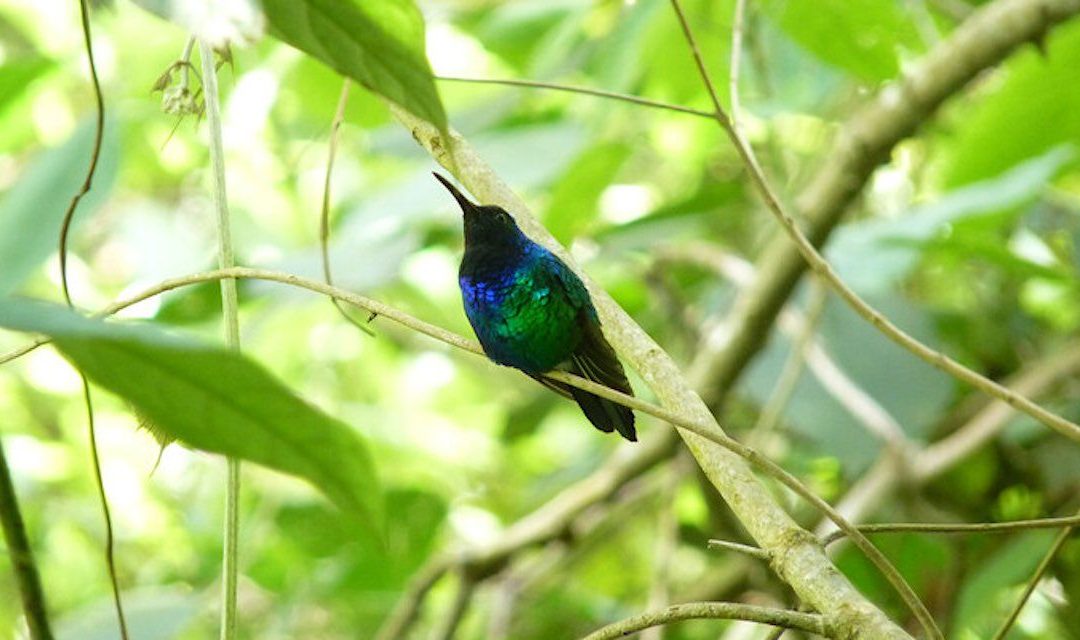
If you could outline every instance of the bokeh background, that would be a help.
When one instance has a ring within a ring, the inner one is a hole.
[[[417,569],[445,548],[492,544],[508,526],[634,446],[594,431],[573,406],[518,374],[376,318],[371,338],[345,322],[326,299],[277,285],[241,282],[242,349],[301,396],[356,429],[372,451],[387,512],[388,546],[380,548],[306,483],[249,465],[243,470],[240,602],[243,638],[371,638]],[[847,282],[910,333],[995,379],[1007,379],[1075,346],[1080,314],[1076,253],[1080,219],[1080,24],[1073,20],[978,79],[891,153],[825,252]],[[450,120],[596,280],[681,364],[693,359],[701,337],[722,324],[740,285],[711,266],[721,259],[753,261],[776,229],[722,130],[706,118],[570,93],[443,81],[438,86]],[[790,607],[792,595],[761,563],[706,547],[708,538],[746,539],[691,460],[671,454],[587,512],[576,536],[519,554],[518,562],[480,587],[456,637],[569,638],[645,609],[657,588],[673,601],[714,598]],[[169,277],[211,269],[217,262],[205,120],[166,114],[152,86],[180,55],[189,33],[123,0],[94,7],[94,44],[108,110],[104,152],[92,192],[79,209],[69,268],[76,304],[92,310]],[[750,1],[741,71],[739,118],[776,189],[788,202],[824,162],[840,125],[950,32],[977,4],[960,0]],[[60,300],[55,238],[63,211],[80,182],[91,145],[93,105],[76,2],[0,0],[0,267],[21,295]],[[660,0],[421,1],[430,62],[436,75],[537,80],[599,88],[702,109],[710,106],[669,4]],[[329,132],[343,80],[318,61],[270,37],[232,45],[232,62],[220,68],[229,197],[238,262],[320,278],[318,227]],[[429,174],[436,166],[377,98],[354,86],[345,114],[333,179],[330,251],[336,283],[468,336],[455,276],[462,248],[459,211]],[[135,638],[212,638],[217,624],[225,466],[222,459],[173,445],[162,453],[123,401],[95,392],[98,436],[115,528],[118,570]],[[53,613],[63,638],[115,638],[103,552],[103,526],[92,477],[78,375],[59,355],[45,347],[0,368],[0,427]],[[828,500],[840,500],[876,464],[883,444],[815,368],[801,368],[788,402],[770,404],[792,352],[792,335],[777,330],[718,414],[730,434],[748,436]],[[928,481],[891,493],[863,517],[880,521],[994,521],[1068,514],[1077,509],[1080,450],[1027,418],[1013,418],[1000,436]],[[828,360],[917,445],[939,439],[967,421],[986,400],[891,344],[834,298],[804,284],[795,298]],[[877,537],[952,638],[986,638],[1015,599],[1054,534],[1032,532],[1002,535]],[[1080,543],[1064,548],[1010,638],[1067,638],[1080,629]],[[221,340],[219,288],[210,283],[160,297],[122,313],[213,342]],[[733,2],[687,0],[685,8],[727,105]],[[861,589],[899,619],[906,612],[861,555],[843,549],[837,562]],[[21,610],[7,560],[0,560],[0,638],[19,638]],[[764,638],[761,629],[713,621],[672,626],[668,638]],[[1073,420],[1080,418],[1076,379],[1065,377],[1047,388],[1040,401]],[[455,592],[450,578],[436,586],[417,624],[419,638],[438,625]],[[777,494],[810,527],[817,515],[778,489]],[[0,352],[25,344],[28,336],[3,332]],[[768,434],[759,433],[765,406],[779,415]],[[668,426],[642,419],[646,443]]]

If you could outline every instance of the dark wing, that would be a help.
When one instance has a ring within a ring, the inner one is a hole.
[[[551,254],[552,268],[567,297],[578,310],[577,322],[582,332],[581,343],[571,356],[568,369],[572,373],[632,396],[633,390],[613,349],[603,335],[598,317],[585,286],[572,270],[555,256]],[[579,405],[592,424],[603,432],[618,431],[626,440],[637,441],[633,412],[622,405],[567,385],[543,381],[546,386],[569,394]]]
[[[583,317],[578,319],[583,329],[583,341],[571,357],[572,365],[571,371],[585,378],[632,396],[634,392],[614,351],[603,335],[598,320],[590,317]],[[602,431],[609,432],[615,428],[626,440],[637,441],[633,412],[625,406],[572,387],[570,392],[592,424]]]

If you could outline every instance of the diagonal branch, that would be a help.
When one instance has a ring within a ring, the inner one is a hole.
[[[866,302],[844,283],[803,232],[772,189],[750,146],[723,109],[693,37],[692,31],[677,0],[671,0],[689,44],[700,74],[714,105],[717,122],[726,133],[745,163],[751,178],[767,205],[812,270],[820,276],[853,310],[887,337],[929,364],[938,368],[994,397],[999,398],[1074,441],[1080,442],[1080,426],[1043,408],[1026,398],[1012,393],[1005,387],[985,377],[943,354],[928,347],[902,330]],[[925,610],[919,616],[925,625],[934,623]],[[1031,21],[1037,25],[1039,16],[1032,16]],[[993,10],[984,12],[997,17]],[[908,84],[902,83],[902,88],[909,88]],[[962,27],[954,38],[963,32]],[[1079,7],[1080,2],[1071,2]]]
[[[684,431],[679,434],[710,456],[707,460],[722,460],[720,464],[739,465],[743,478],[729,467],[723,475],[716,468],[713,475],[762,488],[758,498],[769,502],[751,506],[771,517],[770,522],[782,524],[780,519],[767,510],[771,507],[787,518],[743,461],[750,462],[776,479],[824,513],[836,526],[845,531],[852,540],[899,590],[910,589],[896,571],[872,544],[829,505],[775,463],[723,433],[711,416],[703,420],[694,415],[686,416],[667,408],[658,406],[573,375],[556,371],[547,376],[659,418]],[[815,588],[849,591],[848,600],[831,603],[834,609],[846,611],[853,629],[863,629],[890,637],[903,638],[907,635],[895,627],[868,602],[829,564],[823,575],[817,567],[787,566],[792,562],[804,563],[814,559],[803,556],[812,551],[825,558],[823,549],[813,536],[787,519],[792,524],[777,537],[760,536],[770,545],[761,545],[772,554],[774,569],[795,584],[809,583],[808,593],[816,594]],[[169,280],[128,299],[111,305],[108,311],[115,311],[169,290],[205,281],[251,278],[277,282],[303,288],[330,296],[378,314],[414,330],[451,345],[476,354],[482,353],[478,344],[378,301],[295,275],[257,269],[234,267]],[[748,529],[754,531],[761,525],[750,519]],[[743,494],[757,493],[739,486],[737,490]],[[829,584],[818,587],[815,580],[828,580]],[[721,446],[705,448],[701,444],[709,442]],[[828,593],[816,596],[828,603]],[[440,575],[433,571],[436,580]]]
[[[999,62],[1023,44],[1040,40],[1050,29],[1080,12],[1080,0],[997,0],[979,10],[936,47],[902,79],[880,90],[874,99],[851,118],[838,133],[831,152],[819,163],[820,169],[794,201],[793,210],[808,223],[805,236],[814,246],[823,244],[878,165],[887,159],[893,147],[918,129],[947,100],[981,72]],[[755,285],[737,298],[730,324],[734,331],[718,331],[705,341],[700,365],[690,370],[690,379],[702,383],[697,387],[707,391],[706,400],[713,401],[742,373],[745,361],[762,348],[775,317],[808,265],[802,257],[791,251],[791,240],[779,232],[762,252]]]
[[[742,447],[723,433],[707,406],[684,377],[676,364],[606,293],[594,286],[585,276],[610,342],[654,391],[665,410],[662,418],[677,417],[681,435],[707,476],[761,547],[774,551],[773,568],[803,600],[826,615],[842,609],[846,613],[844,623],[856,637],[907,638],[911,637],[893,623],[836,569],[813,537],[796,524],[738,455],[722,447]],[[529,211],[527,207],[459,135],[451,131],[445,140],[436,127],[392,106],[392,112],[439,163],[455,174],[481,202],[499,205],[513,213],[524,232],[573,265],[573,260]],[[861,547],[901,592],[911,591],[875,548],[868,543]],[[769,472],[785,473],[765,458],[754,458],[755,464],[773,465]],[[814,506],[831,508],[818,498]],[[696,427],[688,433],[687,424]],[[603,395],[590,387],[589,391]]]

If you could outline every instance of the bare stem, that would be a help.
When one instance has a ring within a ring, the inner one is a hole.
[[[437,80],[453,82],[480,84],[487,84],[551,90],[610,99],[652,108],[681,113],[710,119],[715,117],[709,112],[626,94],[590,88],[555,83],[516,79],[489,79],[443,76],[436,76]]]
[[[799,630],[823,636],[830,636],[830,627],[825,618],[821,615],[735,603],[713,602],[676,604],[661,610],[638,615],[604,627],[586,636],[584,640],[614,640],[653,626],[669,624],[673,622],[695,619],[712,619],[741,620]]]
[[[319,237],[322,266],[325,281],[329,284],[333,284],[332,274],[328,248],[329,240],[329,214],[331,206],[331,198],[332,172],[335,159],[340,128],[344,120],[345,109],[348,103],[350,80],[344,79],[331,127],[328,144],[328,152],[323,193],[321,204]],[[332,303],[346,321],[370,336],[374,335],[370,328],[359,322],[346,312],[337,299],[331,299]]]
[[[203,87],[209,131],[209,142],[212,176],[212,192],[217,221],[219,266],[224,270],[235,265],[231,235],[226,185],[219,96],[213,50],[204,40],[199,40]],[[232,457],[227,459],[227,484],[224,527],[221,628],[220,640],[236,639],[237,610],[240,462]],[[240,350],[240,340],[236,281],[232,278],[220,279],[226,344],[233,350]]]
[[[1034,573],[1026,585],[1024,590],[1007,617],[994,635],[992,640],[1003,640],[1013,625],[1051,563],[1073,532],[1075,524],[1071,524],[1064,527],[1056,537],[1050,548],[1041,560]]]
[[[22,601],[31,640],[52,640],[53,636],[48,618],[46,602],[39,575],[20,510],[11,475],[1,441],[0,442],[0,520],[8,553],[12,563],[12,568]]]
[[[95,101],[95,133],[90,160],[83,183],[71,200],[63,218],[59,235],[59,260],[62,293],[68,307],[74,308],[69,286],[67,263],[68,253],[68,239],[77,208],[83,197],[91,190],[100,157],[104,132],[104,102],[93,51],[88,0],[80,0],[80,18]],[[84,403],[87,411],[87,426],[92,468],[102,510],[105,532],[105,557],[115,612],[117,616],[121,638],[127,640],[128,632],[120,592],[115,559],[115,542],[111,514],[106,494],[97,444],[93,405],[89,382],[84,374],[80,371]]]
[[[800,248],[809,250],[808,258],[816,256],[829,273],[825,275],[826,280],[832,284],[849,291],[831,271],[827,264],[817,253],[813,246],[801,233],[794,222],[783,210],[778,200],[773,193],[749,146],[725,113],[697,45],[693,32],[678,0],[670,0],[672,4],[702,80],[715,109],[715,118],[737,148],[768,205],[785,223],[785,227],[801,240]],[[943,635],[925,606],[896,570],[870,542],[856,542],[857,546],[877,565],[904,600],[931,638],[945,640]],[[844,519],[828,506],[829,518],[838,524]],[[843,528],[856,531],[851,525],[846,523]],[[852,291],[855,300],[862,302]],[[1080,426],[1076,431],[1080,438]],[[762,462],[772,463],[765,458]]]

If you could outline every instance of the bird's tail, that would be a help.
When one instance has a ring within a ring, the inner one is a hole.
[[[622,367],[614,351],[603,336],[598,324],[594,323],[587,330],[581,345],[571,357],[569,372],[632,396],[633,391]],[[630,441],[637,441],[633,412],[629,408],[579,389],[568,387],[571,396],[579,405],[590,422],[601,431],[608,432],[615,430],[626,439]]]
[[[598,429],[604,432],[611,432],[615,430],[626,439],[630,441],[637,441],[636,430],[634,424],[634,416],[630,409],[606,399],[573,387],[568,388],[572,397],[578,404],[590,422]],[[573,373],[580,375],[585,372],[573,371]]]

